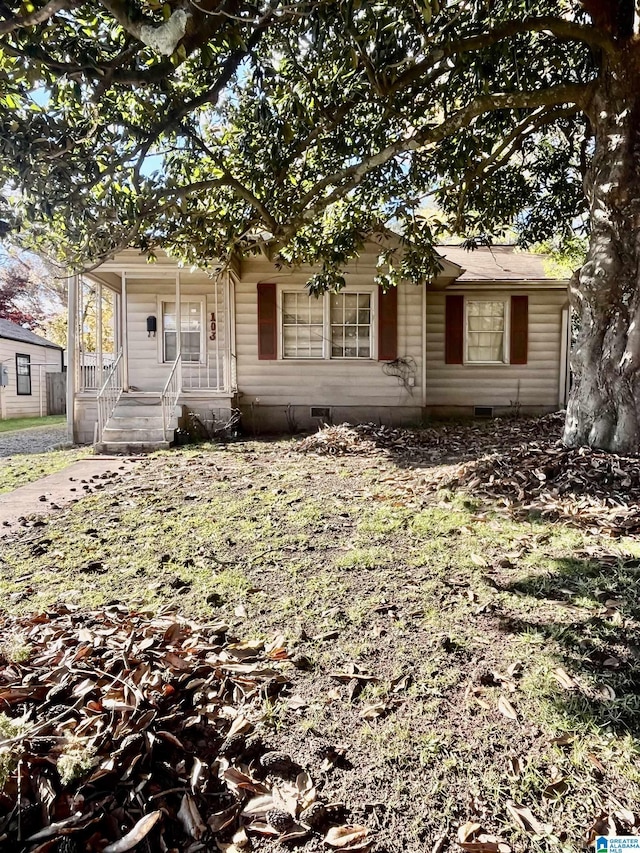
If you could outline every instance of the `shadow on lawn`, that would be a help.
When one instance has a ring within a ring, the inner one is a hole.
[[[538,599],[544,607],[531,609],[532,618],[526,619],[505,615],[502,624],[504,630],[538,635],[558,650],[558,665],[563,667],[576,684],[560,692],[554,691],[552,700],[558,708],[577,728],[589,723],[619,734],[629,733],[640,738],[640,559],[621,559],[619,555],[603,554],[593,559],[566,558],[557,561],[558,570],[555,574],[533,575],[501,587],[504,591]],[[549,611],[558,605],[564,605],[561,619],[548,619]],[[575,609],[576,618],[570,618],[572,605]]]

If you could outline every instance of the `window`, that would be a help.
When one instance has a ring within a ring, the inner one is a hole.
[[[330,295],[331,353],[332,358],[371,358],[371,293],[339,293]]]
[[[284,358],[323,358],[324,354],[323,342],[324,338],[324,316],[323,299],[313,297],[304,292],[283,292],[282,297],[282,352]]]
[[[372,340],[372,292],[328,294],[319,298],[310,295],[305,291],[282,292],[282,357],[303,359],[342,358],[371,358],[373,353]]]
[[[26,355],[16,354],[16,363],[17,395],[32,395],[31,370],[30,356]]]
[[[485,301],[466,300],[466,361],[472,363],[504,363],[506,359],[506,304],[503,300]]]
[[[181,305],[180,317],[181,337],[181,354],[183,362],[193,362],[197,363],[202,361],[202,303],[198,301],[183,301]],[[163,362],[174,362],[177,356],[177,329],[176,302],[162,302],[163,341]]]

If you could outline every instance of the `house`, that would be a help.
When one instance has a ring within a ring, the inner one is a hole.
[[[0,419],[43,416],[49,413],[48,407],[46,373],[63,373],[63,352],[62,348],[29,330],[6,319],[0,319]]]
[[[224,419],[234,406],[241,408],[246,429],[257,432],[305,429],[326,421],[380,421],[392,424],[417,424],[427,415],[496,415],[508,412],[534,413],[552,411],[565,406],[568,380],[569,316],[567,281],[546,276],[543,257],[501,246],[468,252],[457,246],[441,247],[442,269],[437,278],[421,286],[406,283],[385,293],[373,283],[379,246],[371,241],[347,269],[345,290],[315,299],[304,288],[313,268],[284,268],[265,253],[237,259],[230,269],[212,273],[181,268],[163,254],[153,266],[134,250],[125,251],[90,274],[99,287],[109,287],[115,295],[115,353],[97,354],[98,361],[108,356],[114,361],[102,389],[83,387],[77,358],[69,358],[73,381],[73,426],[75,440],[97,443],[106,450],[168,446],[182,406],[208,418]],[[77,311],[77,285],[69,300],[73,318]]]

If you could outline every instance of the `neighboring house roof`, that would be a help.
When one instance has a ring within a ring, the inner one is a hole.
[[[0,338],[8,339],[22,343],[62,350],[63,348],[51,342],[29,330],[22,327],[8,320],[0,318]]]
[[[524,252],[511,245],[500,245],[489,247],[483,247],[470,251],[465,249],[460,245],[438,245],[438,253],[450,261],[460,266],[463,271],[456,281],[526,281],[559,280],[557,276],[549,275],[545,267],[549,256]]]

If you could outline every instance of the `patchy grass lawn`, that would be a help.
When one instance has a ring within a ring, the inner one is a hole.
[[[517,521],[465,493],[442,492],[421,498],[393,483],[438,471],[416,457],[415,466],[378,453],[331,458],[298,454],[291,439],[183,449],[146,459],[132,474],[5,542],[0,559],[0,593],[5,614],[27,614],[63,602],[84,608],[116,602],[137,609],[177,608],[184,617],[227,622],[241,638],[281,636],[298,654],[298,665],[286,664],[291,689],[268,707],[269,740],[309,769],[325,800],[347,803],[353,822],[369,825],[382,852],[456,849],[456,830],[468,820],[507,840],[514,851],[576,851],[604,814],[624,833],[636,822],[640,794],[640,543],[633,536],[614,540],[599,533],[533,518]],[[343,756],[337,763],[325,761],[329,749]]]
[[[11,491],[21,486],[62,470],[76,460],[87,455],[87,448],[77,448],[60,449],[37,454],[18,454],[0,459],[0,494]]]
[[[37,427],[45,427],[58,425],[66,422],[66,415],[51,415],[42,417],[15,418],[0,420],[0,433],[12,432],[14,431]]]

